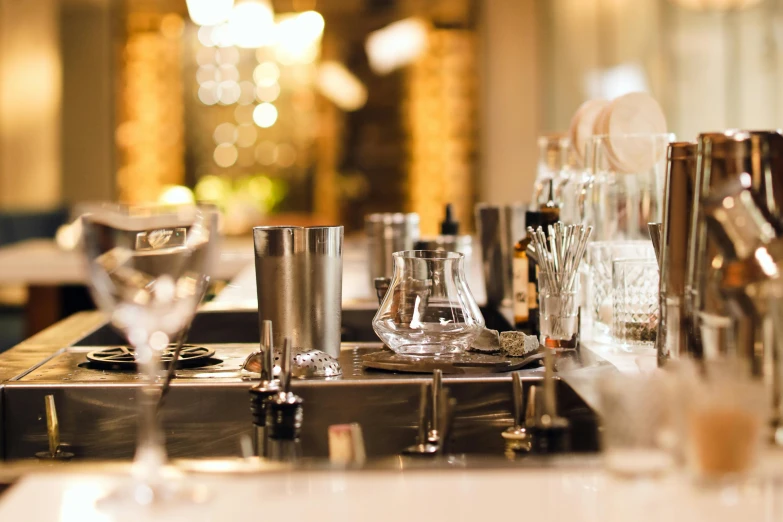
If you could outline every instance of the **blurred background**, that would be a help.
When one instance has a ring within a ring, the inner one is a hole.
[[[629,91],[649,91],[663,104],[671,130],[681,139],[693,139],[698,132],[732,127],[777,128],[783,119],[783,0],[234,0],[0,0],[0,248],[33,238],[52,238],[80,202],[115,199],[132,203],[213,201],[225,211],[224,233],[242,237],[256,224],[344,224],[348,233],[361,230],[364,214],[381,211],[418,212],[423,234],[435,234],[446,203],[452,203],[458,218],[469,232],[475,202],[527,202],[536,173],[538,134],[566,130],[574,110],[587,98],[614,97]],[[18,319],[30,289],[5,283],[0,290],[0,335],[17,339],[24,334]],[[81,301],[72,297],[62,306],[79,308]]]

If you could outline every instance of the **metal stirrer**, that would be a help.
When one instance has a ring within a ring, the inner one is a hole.
[[[548,234],[540,227],[536,230],[528,227],[528,233],[532,239],[540,268],[544,275],[544,282],[549,288],[550,294],[561,296],[556,305],[563,309],[551,314],[553,318],[552,327],[553,332],[561,332],[561,316],[567,315],[567,309],[573,305],[573,297],[563,295],[574,291],[579,264],[584,255],[588,240],[592,233],[592,226],[578,225],[572,225],[564,226],[561,222],[548,226]]]

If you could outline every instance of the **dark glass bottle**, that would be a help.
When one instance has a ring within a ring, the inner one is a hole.
[[[513,285],[515,328],[529,335],[539,335],[538,286],[537,267],[535,261],[527,257],[526,250],[533,239],[526,234],[514,247],[514,276]],[[555,206],[545,206],[538,211],[526,211],[526,227],[538,228],[542,226],[545,232],[548,226],[556,223],[559,219],[559,209]]]

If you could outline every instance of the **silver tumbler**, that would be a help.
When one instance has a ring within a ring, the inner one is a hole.
[[[687,256],[689,244],[694,189],[696,180],[696,144],[688,142],[674,142],[669,145],[667,153],[667,166],[664,197],[664,213],[661,239],[659,321],[656,343],[659,366],[665,364],[666,360],[689,353],[689,334],[691,321],[685,310],[685,291],[688,262]]]
[[[285,338],[290,337],[295,348],[305,350],[321,350],[335,357],[339,355],[340,345],[342,286],[342,260],[343,226],[331,227],[257,227],[253,228],[259,321],[259,326],[265,320],[272,320],[274,327],[274,346],[281,347]]]
[[[368,241],[370,287],[374,287],[374,280],[380,277],[391,278],[393,274],[393,263],[392,254],[399,251],[412,250],[415,242],[420,238],[419,215],[415,213],[375,213],[365,216],[365,229]]]
[[[486,291],[486,304],[492,306],[503,305],[507,306],[511,305],[513,290],[513,245],[525,235],[525,212],[527,207],[521,204],[503,205],[494,205],[483,203],[478,203],[475,208],[476,225],[481,252],[482,266]]]

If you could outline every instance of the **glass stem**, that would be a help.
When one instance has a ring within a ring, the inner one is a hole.
[[[160,480],[161,471],[166,459],[166,454],[163,434],[157,418],[157,404],[160,392],[157,383],[160,366],[160,355],[158,351],[150,348],[147,343],[135,346],[137,361],[141,373],[144,379],[144,386],[140,389],[138,397],[140,404],[138,424],[138,441],[133,468],[135,477],[142,482],[154,487]]]

